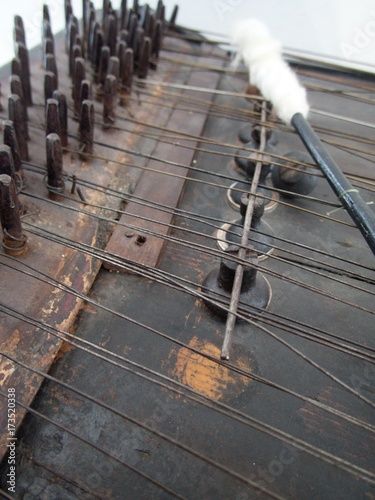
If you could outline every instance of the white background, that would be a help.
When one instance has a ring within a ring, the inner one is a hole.
[[[375,72],[375,0],[165,0],[168,18],[175,3],[181,5],[177,22],[199,29],[228,34],[236,20],[248,17],[257,17],[268,25],[273,35],[281,41],[285,47],[321,54],[346,62],[358,62],[372,67],[369,70]],[[63,0],[13,0],[9,2],[1,1],[0,29],[1,37],[0,67],[13,57],[13,42],[12,38],[13,16],[19,13],[23,18],[26,29],[29,48],[39,44],[41,30],[40,25],[43,3],[49,4],[54,33],[60,30],[64,27]],[[75,15],[81,16],[81,0],[72,0]],[[121,0],[112,0],[113,6],[118,9]],[[103,0],[94,0],[95,7],[100,8]],[[148,0],[151,7],[156,6],[157,0]],[[133,0],[128,0],[129,6]]]

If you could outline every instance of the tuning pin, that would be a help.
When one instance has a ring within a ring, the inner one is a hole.
[[[121,88],[126,94],[130,94],[132,86],[134,62],[133,50],[129,48],[125,52],[125,58],[123,68],[120,76],[121,78]]]
[[[115,110],[117,91],[117,82],[116,78],[112,75],[107,75],[104,86],[103,104],[103,117],[104,127],[109,127],[113,125],[115,121]]]
[[[164,5],[162,0],[158,0],[158,2],[156,10],[156,18],[161,20],[164,21],[164,17],[165,11]]]
[[[127,47],[127,43],[125,41],[121,40],[120,40],[117,46],[117,55],[119,62],[119,76],[122,75],[124,67],[125,61],[125,55]]]
[[[92,62],[96,76],[98,76],[99,72],[101,56],[101,52],[104,45],[104,35],[102,31],[103,30],[98,29],[95,34],[94,42],[93,46],[92,55]]]
[[[23,232],[20,215],[20,205],[17,194],[16,185],[11,176],[4,174],[0,175],[0,217],[3,234],[3,246],[6,253],[13,256],[18,256],[23,254],[27,248],[27,238]]]
[[[262,219],[265,207],[265,200],[259,197],[255,197],[253,212],[251,223],[251,229],[248,241],[248,247],[256,253],[259,261],[266,259],[273,251],[274,237],[273,231],[269,224]],[[231,245],[241,245],[242,235],[244,228],[246,214],[249,201],[249,194],[243,194],[241,198],[240,213],[242,217],[229,224],[224,224],[218,232],[217,239],[219,248],[225,250]]]
[[[78,33],[75,38],[73,47],[78,46],[80,47],[80,50],[81,56],[79,56],[85,58],[84,45],[83,41],[80,35]]]
[[[121,42],[125,42],[126,45],[128,45],[129,36],[129,32],[126,30],[121,30],[119,40]]]
[[[13,58],[11,62],[11,74],[20,77],[20,79],[22,78],[21,65],[19,58]],[[22,80],[21,81],[22,83]]]
[[[219,269],[215,269],[209,273],[203,282],[202,287],[202,291],[205,296],[204,302],[209,309],[219,316],[225,318],[230,304],[236,271],[238,265],[234,259],[238,256],[238,247],[234,246],[230,246],[226,251],[226,256],[221,261]],[[244,315],[258,315],[269,306],[272,294],[270,285],[267,279],[257,270],[258,260],[253,252],[248,251],[246,255],[243,270],[243,278],[240,293],[239,308],[239,312]]]
[[[62,147],[66,147],[68,144],[68,121],[67,104],[66,97],[63,93],[58,90],[54,90],[53,97],[58,103],[58,111],[60,126],[60,138]]]
[[[19,149],[20,156],[23,161],[29,161],[29,156],[27,140],[27,134],[25,128],[24,118],[23,114],[21,101],[19,96],[12,94],[8,99],[8,110],[9,118],[13,123],[14,128],[17,138]]]
[[[121,0],[120,20],[120,24],[121,30],[125,29],[126,24],[127,10],[127,0]]]
[[[132,9],[134,13],[138,16],[139,12],[139,4],[138,0],[133,0],[133,5]]]
[[[139,22],[139,24],[144,30],[146,35],[150,34],[149,33],[150,20],[151,14],[151,12],[150,5],[146,4],[142,6],[141,11]]]
[[[65,188],[63,165],[63,159],[61,143],[59,135],[55,133],[51,133],[46,136],[46,146],[47,168],[47,174],[45,182],[49,193],[49,198],[55,201],[60,201]]]
[[[143,28],[139,27],[138,27],[136,31],[134,44],[133,48],[134,52],[134,62],[137,67],[138,64],[141,56],[144,39],[144,32]]]
[[[156,60],[159,58],[159,54],[161,49],[162,37],[162,21],[158,20],[155,25],[154,32],[153,30],[152,44],[152,48],[151,55],[152,59]]]
[[[89,16],[89,20],[87,36],[88,59],[92,61],[93,44],[94,40],[94,35],[96,25],[100,26],[99,23],[96,23],[96,15],[94,6],[90,5]]]
[[[43,47],[42,58],[43,66],[46,67],[46,62],[45,62],[47,54],[48,55],[54,55],[55,51],[54,47],[54,43],[53,39],[49,38],[45,38],[43,42]]]
[[[4,144],[10,147],[12,154],[15,171],[19,174],[23,181],[23,184],[25,184],[23,175],[22,166],[18,142],[16,134],[12,120],[5,120],[3,123],[3,138]]]
[[[57,86],[56,75],[52,72],[49,71],[45,73],[44,78],[44,91],[45,103],[47,103],[47,100],[52,98],[53,96],[54,91],[57,90]]]
[[[47,72],[51,72],[55,74],[56,80],[56,88],[58,88],[58,72],[57,68],[56,59],[54,55],[52,54],[46,54],[45,59],[45,69]]]
[[[81,46],[79,45],[74,45],[70,54],[69,59],[69,74],[74,80],[74,76],[75,60],[78,58],[82,58],[82,53]]]
[[[14,32],[13,30],[15,44],[20,43],[26,46],[26,38],[24,24],[21,16],[15,16],[14,19]]]
[[[85,100],[92,100],[92,89],[90,80],[82,80],[81,84],[80,99],[80,105],[82,105],[82,102]]]
[[[73,8],[72,10],[71,0],[65,0],[64,10],[65,14],[65,23],[67,28],[68,28],[70,19],[73,14]],[[67,46],[68,48],[68,45]],[[68,52],[68,49],[67,50]]]
[[[54,133],[60,136],[61,131],[60,128],[60,120],[58,106],[58,100],[51,98],[47,100],[46,107],[46,136],[52,133]]]
[[[104,84],[107,73],[110,56],[110,50],[108,46],[103,46],[101,49],[99,66],[97,80],[98,78],[98,83]]]
[[[93,153],[94,131],[95,115],[93,102],[89,100],[83,100],[81,107],[81,111],[79,127],[79,144],[80,152],[91,155]]]
[[[137,15],[133,13],[130,17],[128,27],[128,33],[129,33],[127,42],[129,47],[133,48],[135,43],[136,33],[138,26],[138,20]]]
[[[283,195],[288,198],[298,197],[298,195],[307,195],[315,188],[317,181],[316,171],[312,168],[304,164],[311,163],[311,158],[306,152],[291,152],[285,155],[285,159],[277,160],[282,165],[272,165],[272,181],[275,187],[283,191]]]
[[[44,20],[42,24],[42,41],[43,43],[45,39],[49,39],[54,40],[54,39],[50,22],[46,20]]]
[[[23,91],[22,83],[20,77],[15,75],[11,75],[10,80],[10,88],[11,94],[14,94],[19,96],[20,98],[22,110],[24,124],[27,135],[27,139],[29,139],[28,124],[28,114],[27,109],[24,98]]]
[[[30,77],[30,73],[29,56],[28,51],[25,45],[21,43],[17,43],[17,56],[20,61],[21,79],[23,87],[23,91],[25,102],[27,106],[32,106],[32,97]]]
[[[82,81],[86,79],[85,59],[79,57],[75,59],[74,73],[73,82],[73,91],[74,107],[74,111],[75,115],[79,116],[80,112],[80,97],[81,87]]]
[[[143,79],[147,78],[149,66],[150,65],[151,47],[151,40],[149,37],[145,37],[143,41],[143,47],[142,45],[141,55],[138,64],[138,78]]]
[[[11,148],[6,145],[0,145],[0,175],[5,174],[9,176],[17,183],[17,178]]]
[[[119,79],[120,71],[120,63],[119,58],[115,56],[111,56],[109,60],[107,73],[108,75],[110,74],[114,76],[117,80]]]
[[[45,3],[43,6],[43,19],[44,21],[48,21],[50,24],[50,18],[49,9],[47,5]]]
[[[110,6],[110,0],[103,0],[103,4],[102,11],[103,22],[105,22],[109,14]]]
[[[68,54],[70,54],[74,45],[76,37],[79,33],[79,29],[78,20],[73,14],[71,15],[70,15],[66,32],[66,50]]]
[[[87,34],[88,26],[88,21],[89,5],[89,1],[87,0],[82,0],[82,12],[83,32],[83,38],[86,38]]]
[[[108,16],[106,24],[106,45],[110,48],[110,52],[111,56],[115,55],[116,51],[117,35],[117,23],[115,15],[114,16],[113,14]]]
[[[178,16],[179,6],[177,5],[175,5],[173,10],[171,16],[169,23],[168,22],[169,29],[171,29],[175,28],[177,16]]]

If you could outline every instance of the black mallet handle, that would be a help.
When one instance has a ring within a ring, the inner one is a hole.
[[[291,122],[309,152],[327,179],[333,190],[344,207],[358,228],[361,232],[370,248],[375,256],[375,214],[361,196],[356,188],[355,189],[329,154],[316,134],[305,118],[301,113],[296,113],[292,118]]]

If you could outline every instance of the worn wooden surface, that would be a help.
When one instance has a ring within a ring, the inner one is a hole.
[[[48,201],[48,193],[43,181],[45,170],[45,115],[43,91],[43,71],[40,64],[40,51],[33,51],[31,70],[34,106],[29,108],[30,150],[30,165],[24,165],[27,188],[20,197],[24,207],[24,229],[28,237],[28,252],[16,262],[11,261],[0,248],[1,269],[0,282],[0,293],[3,305],[14,309],[14,316],[4,311],[0,314],[0,351],[5,355],[14,356],[32,368],[47,372],[62,344],[61,335],[55,334],[53,327],[63,331],[71,331],[77,314],[82,304],[82,300],[64,292],[53,283],[47,283],[21,273],[28,272],[39,277],[38,270],[45,272],[56,280],[71,287],[78,293],[88,294],[101,266],[101,260],[75,247],[76,243],[103,249],[113,229],[113,224],[124,199],[135,189],[146,161],[140,158],[135,162],[131,156],[107,147],[95,145],[94,157],[83,161],[78,155],[77,123],[69,118],[69,140],[68,151],[64,156],[64,171],[70,178],[75,175],[85,200],[84,204],[77,194],[70,194],[72,180],[66,182],[65,198],[55,204]],[[155,150],[156,140],[142,138],[141,134],[145,127],[139,124],[125,121],[128,116],[134,116],[138,121],[165,125],[172,113],[177,120],[185,118],[150,101],[144,106],[135,85],[132,95],[121,100],[123,105],[116,108],[117,119],[116,126],[128,130],[102,129],[102,105],[99,98],[95,102],[96,116],[95,141],[103,144],[138,150],[148,155]],[[0,360],[0,387],[5,393],[8,387],[15,387],[18,400],[26,406],[30,405],[42,382],[42,378],[18,366],[4,356]],[[58,61],[60,90],[66,93],[70,116],[73,108],[70,83],[67,73],[67,55],[61,49]],[[184,83],[189,76],[177,74],[161,63],[159,72],[151,72],[149,77],[157,81]],[[4,437],[7,431],[6,400],[0,397],[0,436]],[[106,195],[105,191],[92,189],[87,183],[118,191],[117,199]],[[6,97],[9,92],[7,68],[3,70],[2,93]],[[6,452],[6,439],[0,439],[0,457]],[[158,88],[152,85],[148,102],[158,95]],[[20,408],[17,413],[17,427],[26,413]],[[61,243],[49,240],[50,232],[62,238]],[[205,115],[198,115],[195,119],[203,124]],[[0,116],[7,119],[6,106]],[[92,92],[100,94],[100,89],[95,85]],[[126,163],[137,164],[140,168],[129,167]],[[178,43],[179,48],[186,46],[183,42]],[[210,83],[215,84],[214,77]]]

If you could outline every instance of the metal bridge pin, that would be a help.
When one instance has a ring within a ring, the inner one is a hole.
[[[20,156],[23,161],[29,161],[29,156],[27,140],[27,136],[23,117],[22,106],[19,96],[12,94],[8,99],[8,110],[9,118],[13,123],[18,143]]]
[[[285,191],[281,194],[288,198],[293,198],[299,195],[307,195],[315,188],[317,181],[317,177],[314,173],[315,170],[305,165],[305,163],[311,163],[311,158],[306,152],[291,152],[285,155],[285,158],[278,160],[281,165],[272,165],[272,181],[274,186],[279,189]]]
[[[13,179],[9,175],[3,174],[0,177],[0,217],[3,234],[3,247],[6,253],[13,256],[21,256],[27,249],[27,238],[23,232],[20,215],[20,205],[17,194],[16,185]]]
[[[59,137],[61,132],[60,129],[60,120],[58,106],[59,102],[55,99],[51,98],[47,100],[46,109],[46,136],[52,133],[56,133]]]
[[[114,124],[115,120],[115,109],[117,93],[117,81],[114,75],[107,75],[104,86],[103,107],[103,116],[104,128],[109,127]]]
[[[53,99],[57,100],[58,104],[58,111],[60,126],[60,136],[61,144],[64,149],[68,144],[68,121],[67,104],[66,97],[63,93],[56,89],[53,93]]]
[[[79,148],[80,152],[90,155],[93,153],[94,133],[95,114],[94,109],[94,105],[92,101],[88,100],[83,100],[81,107],[81,112],[79,126]],[[81,155],[85,159],[87,159],[85,155]]]
[[[262,219],[265,207],[265,200],[259,197],[255,197],[254,206],[248,243],[248,247],[256,252],[259,261],[266,259],[273,251],[273,231],[270,225]],[[241,200],[240,211],[241,217],[233,222],[223,225],[217,235],[218,247],[225,251],[230,245],[240,245],[245,221],[246,213],[249,201],[249,194],[243,194]]]
[[[238,247],[234,246],[229,246],[226,252],[227,256],[222,259],[219,269],[215,269],[209,273],[203,282],[202,287],[202,291],[205,295],[204,302],[209,309],[219,316],[225,318],[227,314],[231,298],[237,266],[235,259],[238,253]],[[272,293],[270,285],[267,279],[257,270],[258,260],[253,252],[249,251],[246,255],[239,304],[239,313],[246,316],[258,314],[267,308],[270,302]],[[232,255],[232,259],[228,258]]]
[[[46,138],[47,175],[45,179],[46,186],[49,192],[49,198],[55,201],[60,201],[62,198],[61,194],[64,192],[65,184],[63,177],[63,160],[61,143],[60,138],[56,133],[49,133]]]
[[[49,71],[45,73],[44,78],[44,93],[45,103],[47,103],[47,100],[52,98],[53,96],[54,91],[57,90],[57,86],[56,75],[52,72]]]

